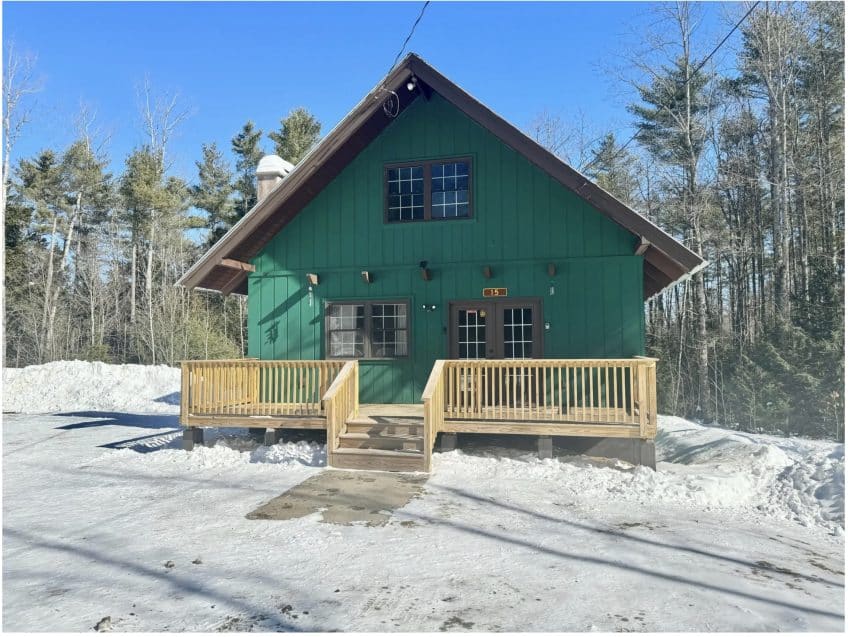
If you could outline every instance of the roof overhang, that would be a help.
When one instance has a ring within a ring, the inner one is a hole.
[[[409,54],[332,130],[314,148],[271,193],[243,217],[180,278],[178,285],[218,291],[224,294],[247,293],[247,268],[233,268],[233,262],[247,263],[373,140],[394,120],[384,112],[383,103],[391,91],[396,93],[399,103],[398,113],[406,109],[421,93],[426,100],[435,92],[571,191],[585,200],[600,212],[634,234],[637,240],[636,252],[644,255],[644,299],[653,296],[672,284],[704,267],[703,259],[653,223],[621,202],[464,91],[414,54]],[[417,91],[408,91],[405,86],[412,74],[417,78]]]

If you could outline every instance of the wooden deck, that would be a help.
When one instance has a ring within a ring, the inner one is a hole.
[[[504,434],[652,439],[656,432],[655,363],[654,358],[584,360],[440,360],[435,363],[420,404],[359,404],[359,373],[357,361],[190,361],[183,364],[180,423],[192,430],[203,427],[241,427],[275,429],[326,429],[328,438],[328,465],[345,468],[430,472],[432,451],[438,433]]]

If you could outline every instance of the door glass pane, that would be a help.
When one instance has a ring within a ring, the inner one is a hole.
[[[504,342],[505,358],[531,358],[533,352],[532,347],[533,343],[532,336],[533,332],[532,315],[532,308],[526,307],[524,308],[510,308],[504,309]]]
[[[486,357],[486,311],[477,309],[460,309],[457,317],[458,333],[458,358],[465,359],[482,359]]]

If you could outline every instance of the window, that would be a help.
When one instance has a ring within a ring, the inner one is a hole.
[[[410,166],[406,167],[392,168],[387,171],[387,179],[388,195],[387,199],[388,211],[388,218],[395,221],[414,220],[424,219],[425,208],[424,203],[424,179],[422,166]]]
[[[328,358],[402,358],[408,356],[408,306],[406,302],[361,302],[359,303],[329,303],[326,307],[326,338]]]
[[[465,162],[431,164],[431,218],[469,217],[469,164]]]
[[[386,221],[391,223],[413,221],[467,218],[472,217],[471,192],[471,158],[466,158],[428,161],[388,166],[385,171]]]
[[[360,358],[365,356],[365,328],[364,305],[333,305],[329,306],[327,315],[328,325],[328,349],[330,357]]]

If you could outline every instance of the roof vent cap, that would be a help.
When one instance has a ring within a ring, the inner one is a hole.
[[[293,164],[276,155],[266,155],[260,161],[257,166],[256,172],[257,178],[257,202],[261,201],[267,197],[277,186],[294,168]]]
[[[256,171],[257,175],[274,175],[283,177],[293,170],[294,166],[289,162],[274,154],[270,154],[262,157],[257,167]]]

